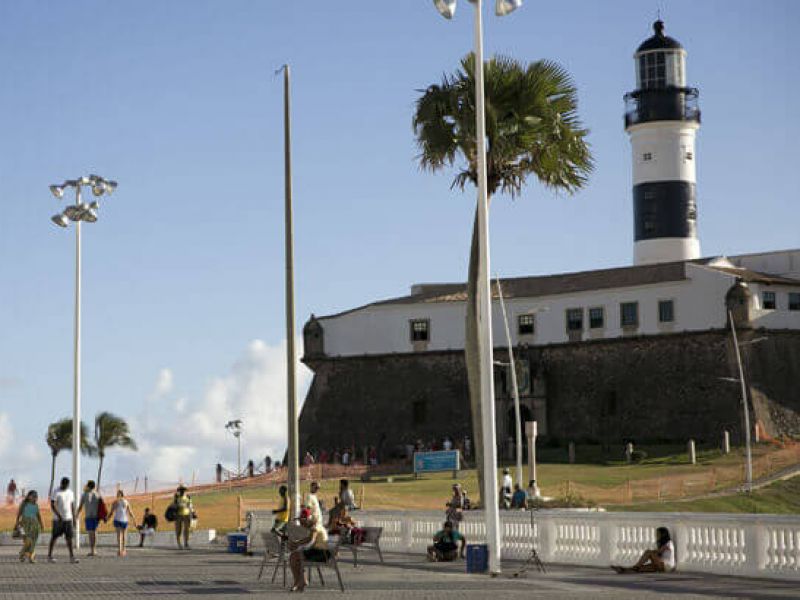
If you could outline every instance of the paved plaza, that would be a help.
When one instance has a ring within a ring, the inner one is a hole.
[[[446,599],[451,598],[605,598],[618,600],[640,598],[800,598],[800,589],[797,583],[677,573],[673,574],[618,576],[609,570],[551,565],[547,574],[530,573],[522,580],[510,576],[520,563],[506,563],[506,574],[498,578],[464,574],[464,564],[429,564],[421,557],[387,553],[385,565],[381,565],[368,556],[361,558],[356,569],[348,559],[341,560],[341,570],[347,590],[345,596],[339,592],[333,571],[322,570],[327,587],[321,588],[315,575],[305,594],[318,597]],[[59,543],[56,564],[47,563],[44,550],[37,565],[18,563],[15,547],[0,547],[0,599],[131,598],[199,597],[232,598],[283,597],[289,592],[281,586],[279,573],[277,584],[270,584],[268,575],[260,581],[256,580],[261,557],[226,554],[222,547],[208,547],[187,552],[161,548],[131,549],[125,559],[116,558],[111,547],[101,548],[103,556],[86,559],[82,549],[80,564],[68,563],[65,547]]]

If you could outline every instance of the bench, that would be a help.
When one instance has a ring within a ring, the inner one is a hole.
[[[354,560],[354,567],[357,567],[358,553],[359,550],[373,550],[377,552],[380,561],[383,565],[384,561],[380,546],[380,538],[383,531],[383,527],[360,527],[364,534],[363,539],[360,544],[341,542],[338,547],[352,551]]]

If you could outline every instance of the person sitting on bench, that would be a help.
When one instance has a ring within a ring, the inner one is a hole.
[[[658,527],[656,531],[657,545],[657,550],[646,550],[634,566],[627,568],[625,567],[612,565],[612,569],[621,574],[626,573],[647,573],[672,571],[676,569],[675,550],[669,531],[666,527]]]
[[[457,530],[455,530],[451,521],[446,521],[442,530],[436,533],[433,538],[434,544],[427,548],[428,559],[434,562],[447,562],[455,560],[457,557],[464,558],[465,547],[466,543],[465,537]]]
[[[328,535],[323,525],[315,520],[308,509],[303,509],[300,518],[300,524],[308,530],[308,535],[290,544],[292,551],[289,558],[290,567],[294,580],[292,591],[302,592],[307,585],[304,575],[303,561],[320,562],[326,562],[330,556],[330,552],[328,548]]]

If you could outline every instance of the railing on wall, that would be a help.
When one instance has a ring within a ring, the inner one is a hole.
[[[655,527],[664,526],[670,530],[675,544],[679,570],[745,576],[785,578],[800,578],[800,516],[681,513],[615,513],[548,510],[533,513],[524,511],[502,512],[503,559],[526,559],[533,542],[541,559],[546,562],[602,567],[614,564],[632,564],[645,549],[655,547]],[[384,527],[380,546],[390,551],[422,554],[436,531],[442,527],[442,512],[396,512],[360,511],[353,514],[362,525]],[[468,541],[478,543],[485,540],[482,512],[466,512],[461,529]]]

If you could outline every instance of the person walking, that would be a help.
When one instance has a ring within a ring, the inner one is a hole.
[[[349,485],[349,480],[345,479],[341,479],[339,489],[339,500],[347,509],[351,511],[357,508],[354,494]]]
[[[179,549],[189,549],[189,537],[193,508],[191,496],[186,493],[188,489],[183,485],[179,485],[173,499],[173,503],[176,509],[175,528],[177,544]],[[183,538],[183,546],[181,543],[181,538]]]
[[[110,512],[113,517],[113,523],[117,538],[118,552],[118,556],[122,557],[126,556],[127,529],[129,524],[129,516],[134,525],[136,525],[136,520],[129,503],[124,497],[124,492],[118,489],[116,500],[111,504]]]
[[[451,523],[453,528],[458,530],[464,517],[463,512],[466,507],[466,497],[460,484],[457,483],[452,485],[452,497],[446,504],[446,509],[445,520]]]
[[[76,515],[77,520],[80,516],[81,512],[85,510],[85,528],[88,535],[90,546],[90,550],[88,554],[89,557],[97,556],[96,547],[96,531],[99,524],[99,508],[101,500],[99,495],[96,491],[96,485],[93,480],[89,480],[86,485],[79,504]]]
[[[51,537],[48,550],[48,562],[56,562],[52,555],[56,540],[63,535],[66,541],[71,563],[77,563],[80,561],[74,556],[73,547],[74,526],[75,518],[75,500],[73,492],[69,489],[70,479],[64,476],[61,480],[59,489],[51,499],[50,504],[53,517]]]
[[[19,554],[20,562],[25,562],[26,558],[31,563],[35,563],[35,553],[36,545],[40,532],[43,528],[43,524],[40,512],[38,506],[38,495],[35,490],[31,490],[24,498],[19,507],[15,524],[15,529],[21,528],[23,532],[23,545]]]
[[[12,505],[14,504],[17,492],[17,485],[14,479],[12,478],[9,483],[7,487],[7,504]]]
[[[287,494],[288,490],[287,485],[281,485],[278,490],[280,499],[278,508],[273,509],[274,520],[272,530],[280,535],[284,535],[291,515],[291,504]]]

